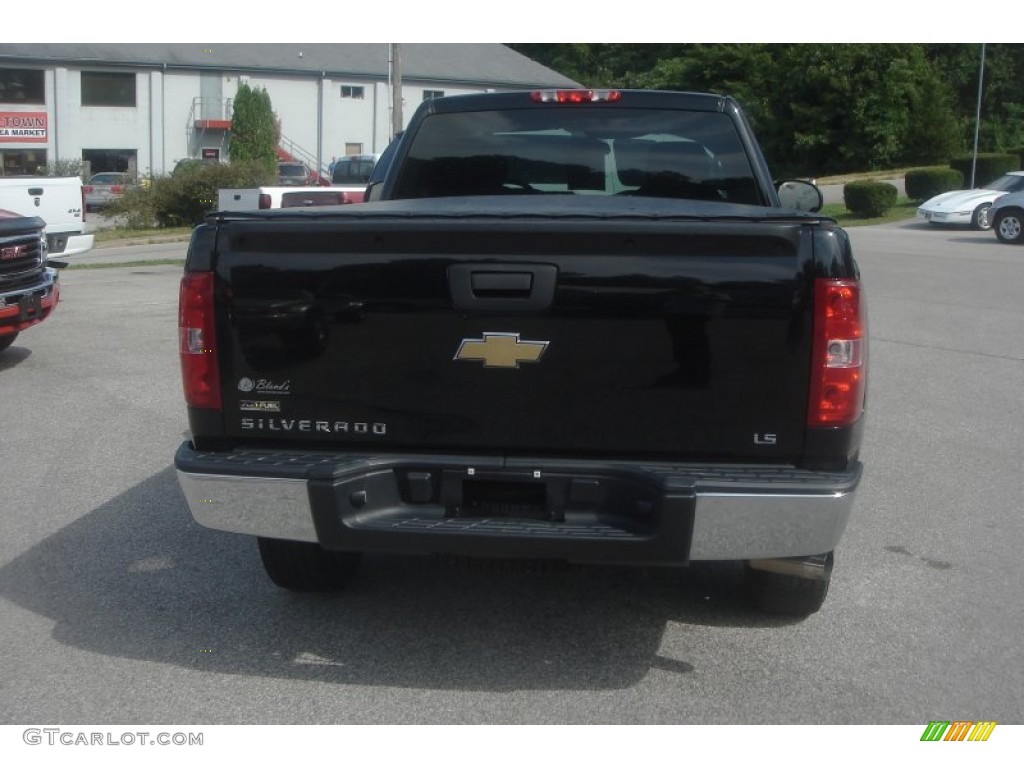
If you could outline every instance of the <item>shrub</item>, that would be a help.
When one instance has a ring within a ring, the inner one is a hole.
[[[67,177],[78,176],[82,178],[83,182],[87,180],[84,174],[84,162],[79,158],[57,160],[37,169],[37,174],[53,177]]]
[[[126,228],[136,230],[153,228],[156,223],[155,197],[152,193],[152,185],[145,186],[141,185],[132,185],[126,188],[124,193],[118,198],[104,205],[102,212],[104,216],[120,218],[119,224]]]
[[[961,171],[948,167],[932,167],[913,169],[905,173],[905,190],[909,199],[917,201],[924,201],[948,191],[962,189],[964,184],[964,178]]]
[[[858,216],[866,218],[873,218],[882,216],[896,204],[897,198],[897,188],[890,183],[871,181],[856,181],[844,185],[844,202],[847,209]]]
[[[107,213],[123,216],[127,228],[137,228],[194,226],[201,223],[206,215],[216,208],[219,189],[261,186],[274,182],[274,174],[258,163],[237,163],[232,165],[218,164],[201,164],[185,166],[172,175],[155,178],[148,187],[140,186],[128,190],[122,198],[109,206]]]
[[[976,188],[996,179],[1010,171],[1021,170],[1021,156],[1014,154],[990,153],[978,153],[974,180]],[[951,167],[961,171],[965,180],[969,181],[971,177],[972,155],[968,154],[955,157],[950,160]]]

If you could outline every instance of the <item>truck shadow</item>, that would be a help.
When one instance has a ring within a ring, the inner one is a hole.
[[[695,670],[688,661],[659,654],[667,622],[714,627],[780,626],[788,622],[765,618],[746,609],[738,594],[740,567],[730,564],[707,564],[679,570],[578,566],[505,570],[433,559],[368,556],[355,582],[343,594],[300,596],[280,590],[264,576],[252,538],[205,530],[194,524],[179,492],[173,470],[168,468],[62,529],[0,569],[0,595],[54,622],[53,636],[62,643],[102,654],[226,673],[376,686],[497,691],[528,689],[613,689],[631,687],[655,669],[685,676]],[[708,642],[695,633],[693,642]]]
[[[13,368],[25,361],[31,356],[32,352],[30,349],[21,346],[13,345],[0,353],[0,372]]]

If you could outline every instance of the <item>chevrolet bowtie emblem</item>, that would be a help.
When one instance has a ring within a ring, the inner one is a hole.
[[[484,367],[497,368],[518,368],[522,362],[537,363],[550,343],[546,341],[521,341],[518,333],[484,333],[482,339],[463,339],[454,359],[466,361],[483,361]]]

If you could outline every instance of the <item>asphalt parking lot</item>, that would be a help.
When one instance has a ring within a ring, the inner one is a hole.
[[[4,535],[0,540],[0,723],[921,723],[943,718],[1022,723],[1024,674],[1018,647],[1024,621],[1022,484],[1024,392],[1024,249],[1000,245],[992,234],[906,223],[850,230],[868,295],[872,342],[864,482],[838,556],[832,591],[821,612],[799,623],[752,614],[735,595],[738,570],[727,563],[674,571],[579,567],[561,571],[494,571],[429,560],[371,556],[350,591],[334,596],[298,596],[279,591],[264,577],[252,540],[195,526],[178,491],[170,460],[187,429],[177,364],[176,302],[180,265],[145,265],[64,271],[61,306],[50,320],[26,332],[0,359],[0,422],[4,427]],[[184,253],[184,244],[123,247],[112,260],[125,262]]]

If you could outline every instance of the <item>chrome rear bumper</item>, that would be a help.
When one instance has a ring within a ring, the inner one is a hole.
[[[862,469],[858,463],[848,472],[818,473],[786,467],[727,467],[700,465],[487,459],[470,462],[463,456],[361,456],[337,454],[242,451],[228,454],[196,452],[186,442],[175,457],[179,483],[195,521],[204,527],[264,537],[319,543],[329,549],[561,558],[580,561],[679,564],[692,560],[761,560],[823,553],[835,549],[847,523]],[[549,483],[548,496],[564,499],[563,512],[555,521],[451,514],[459,506],[448,495],[461,493],[462,482],[482,478],[527,478],[524,482]],[[410,476],[425,490],[411,489]]]

